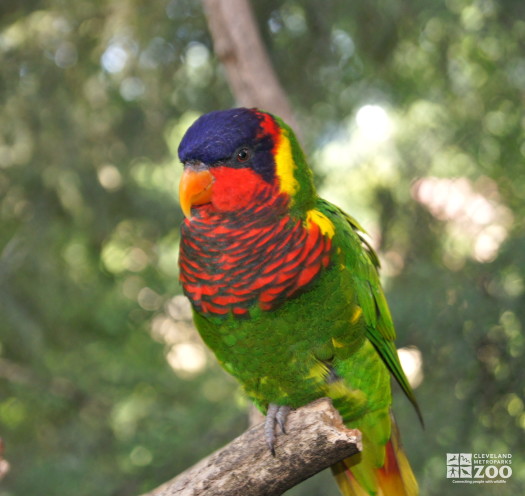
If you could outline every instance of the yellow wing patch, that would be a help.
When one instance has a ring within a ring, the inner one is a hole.
[[[354,325],[358,322],[361,317],[363,312],[361,308],[362,307],[356,306],[353,315],[352,314],[351,324]]]
[[[335,228],[332,222],[321,212],[317,210],[313,209],[307,212],[307,222],[316,224],[320,230],[323,235],[328,235],[330,239],[335,235]]]
[[[310,369],[310,371],[308,377],[309,378],[320,381],[324,381],[325,377],[329,374],[329,370],[327,365],[320,361],[316,361]]]
[[[292,153],[292,147],[286,131],[287,130],[281,129],[280,136],[275,154],[275,158],[277,173],[280,180],[280,187],[281,191],[293,197],[299,188],[299,184],[295,178],[294,173],[296,166]]]

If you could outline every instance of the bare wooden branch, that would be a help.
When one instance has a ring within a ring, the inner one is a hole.
[[[276,443],[276,457],[272,456],[265,442],[263,423],[253,427],[224,447],[198,463],[175,478],[143,496],[247,496],[260,496],[279,495],[304,480],[339,461],[361,451],[360,431],[347,429],[344,425],[339,414],[333,407],[329,399],[324,398],[290,413],[287,422],[287,434],[278,435]]]
[[[209,28],[214,42],[214,51],[224,66],[231,89],[239,105],[249,107],[257,107],[280,116],[298,133],[298,127],[293,115],[288,99],[277,78],[261,39],[258,27],[253,16],[248,0],[204,0],[204,6]]]

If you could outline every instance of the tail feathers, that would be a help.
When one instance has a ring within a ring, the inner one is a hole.
[[[370,465],[365,454],[366,445],[365,442],[363,452],[340,462],[332,467],[333,473],[340,490],[344,496],[418,496],[419,492],[418,485],[406,456],[400,444],[397,429],[393,423],[391,437],[385,447],[385,455],[383,467],[378,468]]]
[[[385,462],[384,466],[377,471],[378,480],[378,484],[385,496],[392,495],[417,496],[419,492],[417,482],[411,468],[407,458],[399,443],[397,432],[394,432],[391,440],[387,443],[386,447]]]
[[[343,496],[368,496],[371,494],[363,488],[357,481],[350,470],[347,465],[350,459],[347,459],[330,467],[335,478],[340,491]]]

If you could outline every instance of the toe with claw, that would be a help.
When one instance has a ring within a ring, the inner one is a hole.
[[[278,424],[282,433],[286,434],[285,424],[287,417],[290,412],[291,408],[287,406],[283,406],[271,403],[268,408],[265,421],[264,431],[267,444],[273,456],[275,456],[275,442],[276,438],[275,429],[275,424]]]

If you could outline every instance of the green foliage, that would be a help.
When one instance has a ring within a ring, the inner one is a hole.
[[[189,0],[153,2],[44,0],[29,2],[3,2],[0,8],[0,217],[0,431],[12,469],[0,489],[1,496],[20,494],[136,494],[163,482],[242,431],[245,406],[234,382],[222,373],[192,330],[177,280],[178,226],[182,218],[176,197],[179,172],[175,151],[182,132],[197,114],[234,104],[216,61],[200,4]],[[525,18],[523,2],[482,0],[347,2],[332,0],[326,2],[273,0],[253,4],[274,65],[296,109],[321,193],[357,217],[379,243],[386,287],[401,346],[415,345],[422,351],[424,380],[416,391],[427,425],[421,431],[408,404],[399,394],[395,406],[406,448],[425,494],[519,494],[524,492],[524,401],[525,243],[523,220],[525,216],[525,123],[523,116]],[[505,486],[453,486],[445,479],[446,452],[513,453],[513,476]],[[294,495],[334,494],[335,488],[324,475],[289,492]]]

